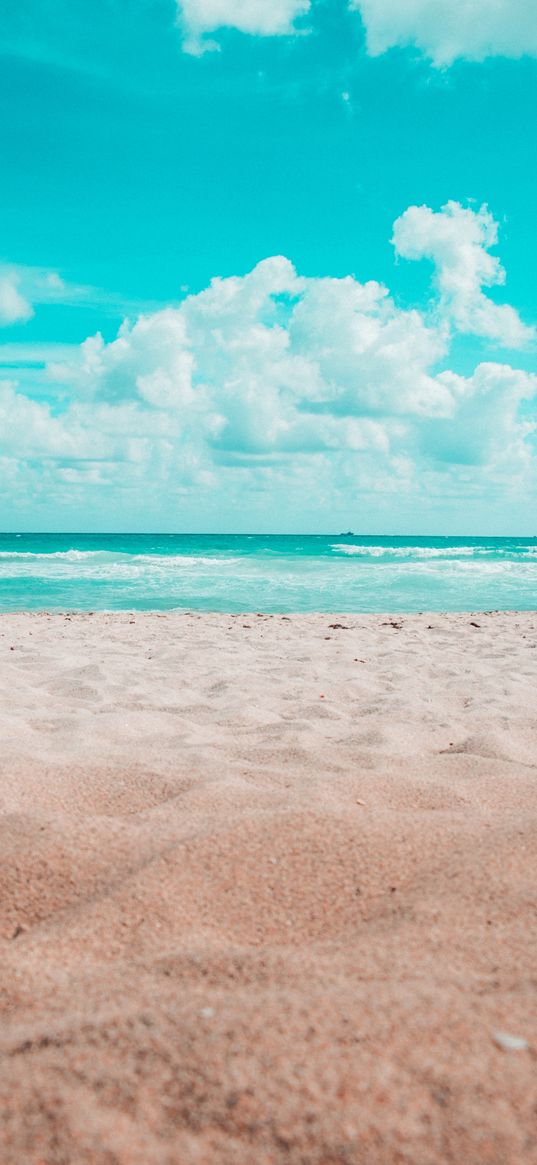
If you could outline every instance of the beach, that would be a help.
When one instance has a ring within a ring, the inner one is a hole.
[[[389,615],[33,612],[0,615],[0,1007],[0,1162],[4,1165],[413,1165],[528,1165],[537,1162],[536,1075],[537,615],[533,612]]]

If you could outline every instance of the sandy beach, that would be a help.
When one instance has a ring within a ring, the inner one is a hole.
[[[529,614],[386,616],[258,616],[100,613],[81,615],[20,614],[0,616],[0,1007],[0,1165],[529,1165],[537,1161],[537,857],[537,615]]]

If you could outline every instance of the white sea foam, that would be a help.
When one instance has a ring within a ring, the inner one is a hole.
[[[71,549],[67,551],[43,552],[17,551],[0,551],[0,559],[5,560],[39,560],[48,561],[61,560],[73,562],[77,562],[95,558],[104,559],[115,558],[119,556],[106,551],[83,551],[75,549]],[[128,554],[124,556],[129,558],[133,556]]]
[[[40,562],[44,565],[57,562],[88,564],[96,563],[125,565],[138,564],[149,567],[154,566],[171,567],[189,565],[219,565],[241,561],[240,558],[228,556],[169,555],[161,554],[132,554],[127,552],[109,551],[83,551],[72,549],[67,551],[47,552],[24,552],[0,551],[0,560],[7,562],[28,561],[32,563]]]
[[[470,546],[438,548],[422,547],[410,545],[397,547],[389,546],[373,546],[339,543],[331,545],[331,549],[349,556],[354,556],[378,558],[384,557],[391,558],[397,558],[401,557],[414,559],[449,558],[479,556],[483,553],[483,549]]]

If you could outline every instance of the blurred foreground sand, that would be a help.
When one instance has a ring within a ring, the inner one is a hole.
[[[12,615],[0,617],[0,1165],[508,1165],[537,1163],[537,616],[530,614],[387,616],[98,615]]]

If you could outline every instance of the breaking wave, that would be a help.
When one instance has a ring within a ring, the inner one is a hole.
[[[530,539],[415,539],[336,540],[334,536],[44,535],[0,535],[0,610],[87,610],[178,609],[228,611],[322,611],[359,612],[443,610],[537,609],[537,541]]]
[[[341,543],[331,545],[331,549],[349,556],[354,556],[376,558],[412,558],[417,560],[421,559],[442,558],[455,558],[476,555],[476,548],[469,546],[465,546],[453,548],[423,547],[410,545],[406,546],[390,546],[360,545]]]

